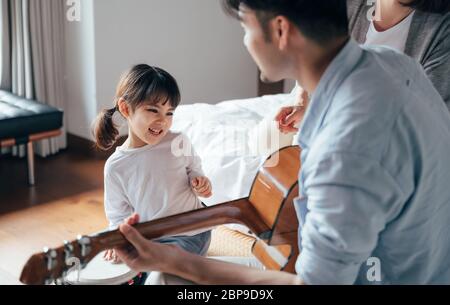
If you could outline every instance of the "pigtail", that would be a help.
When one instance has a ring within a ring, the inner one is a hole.
[[[180,92],[176,80],[167,72],[162,69],[144,64],[140,64],[133,67],[127,72],[123,74],[116,89],[116,93],[114,99],[116,107],[103,110],[97,117],[93,124],[92,132],[95,140],[95,146],[99,149],[106,151],[112,148],[118,139],[119,132],[113,121],[113,115],[118,109],[119,101],[122,100],[126,105],[131,114],[140,104],[148,103],[169,102],[172,107],[176,108],[180,101]]]
[[[111,109],[106,109],[101,112],[97,117],[94,126],[93,130],[93,134],[95,141],[96,147],[102,150],[106,151],[110,149],[114,145],[117,140],[119,133],[113,121],[113,115],[118,109],[115,107]]]

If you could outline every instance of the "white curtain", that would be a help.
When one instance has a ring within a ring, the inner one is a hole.
[[[10,65],[11,92],[17,95],[38,101],[65,110],[65,96],[63,79],[64,73],[64,34],[65,0],[2,0],[2,7],[6,1],[9,5],[9,25],[2,28],[2,32],[9,31],[10,39]],[[53,154],[66,147],[66,133],[64,129],[61,137],[41,141],[35,144],[35,152],[43,157]],[[13,154],[21,156],[26,152],[23,147],[13,149]]]
[[[11,86],[11,79],[10,46],[10,42],[9,23],[10,25],[8,0],[0,0],[0,55],[0,89],[10,90]]]

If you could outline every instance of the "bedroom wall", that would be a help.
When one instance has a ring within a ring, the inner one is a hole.
[[[91,122],[95,119],[97,112],[95,65],[95,51],[93,3],[93,0],[83,0],[81,7],[80,21],[74,21],[70,22],[66,19],[65,30],[65,73],[66,95],[66,103],[67,107],[65,113],[67,120],[67,128],[68,132],[90,140],[90,128]]]
[[[215,103],[224,99],[256,96],[257,76],[256,67],[242,44],[243,32],[238,23],[224,14],[218,0],[150,0],[94,0],[95,22],[95,34],[97,41],[96,58],[99,105],[109,105],[118,78],[123,70],[127,69],[130,65],[143,62],[161,67],[167,70],[178,80],[182,93],[182,101],[186,104],[197,102]]]
[[[284,81],[284,93],[290,93],[294,88],[296,84],[296,81],[289,79],[288,79]]]
[[[257,95],[257,68],[242,43],[243,33],[239,23],[224,14],[218,0],[82,0],[83,11],[81,22],[67,22],[67,57],[66,61],[68,89],[69,132],[87,139],[91,138],[89,127],[98,110],[111,106],[116,84],[121,73],[133,64],[144,62],[153,65],[159,66],[167,70],[178,80],[182,95],[182,103],[187,104],[199,102],[214,104],[223,100],[252,97]]]

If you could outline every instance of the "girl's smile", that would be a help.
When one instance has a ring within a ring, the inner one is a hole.
[[[163,130],[161,129],[157,129],[149,128],[149,130],[150,134],[154,136],[158,136],[162,134],[163,132]]]

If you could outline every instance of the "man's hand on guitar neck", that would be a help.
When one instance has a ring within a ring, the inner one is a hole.
[[[257,269],[207,258],[190,253],[174,245],[161,244],[156,242],[152,242],[141,235],[132,225],[139,223],[139,216],[136,214],[127,219],[125,223],[120,226],[120,231],[133,247],[116,249],[118,255],[122,261],[132,269],[139,272],[152,271],[158,271],[174,275],[198,284],[235,284],[258,285],[271,284],[275,285],[292,284],[302,284],[300,278],[289,273],[278,271],[270,271]]]

